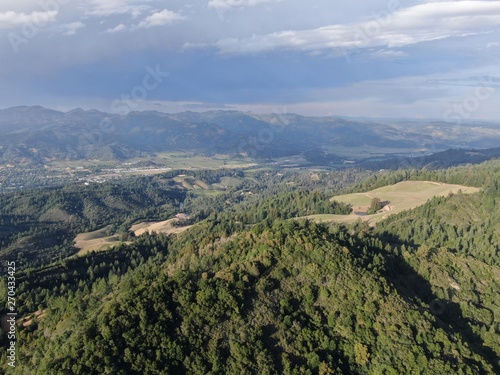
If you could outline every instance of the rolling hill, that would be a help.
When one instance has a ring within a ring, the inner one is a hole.
[[[479,192],[479,188],[438,182],[422,181],[404,181],[396,184],[383,187],[362,193],[357,193],[334,196],[331,200],[348,204],[352,206],[353,212],[349,215],[312,215],[307,217],[319,221],[352,222],[360,219],[373,225],[386,218],[397,213],[415,208],[424,204],[429,200],[435,197],[442,196],[446,196],[450,194],[471,194]],[[380,198],[383,207],[374,214],[367,214],[370,207],[371,203],[374,198]]]

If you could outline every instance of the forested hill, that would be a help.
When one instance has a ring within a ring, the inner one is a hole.
[[[414,168],[417,169],[442,169],[464,164],[477,164],[500,157],[500,147],[487,149],[451,149],[429,155],[417,157],[407,157],[391,158],[384,160],[375,161],[369,159],[360,163],[361,167],[373,170],[388,169],[395,169],[393,170]]]
[[[184,191],[169,186],[149,177],[134,178],[117,183],[96,184],[88,186],[82,184],[46,189],[36,189],[0,194],[0,257],[1,261],[18,260],[20,268],[37,267],[66,257],[76,252],[71,241],[79,233],[98,229],[109,225],[111,233],[126,232],[130,223],[142,219],[156,220],[169,218],[178,211],[179,204],[184,201],[186,195]],[[6,263],[2,262],[0,270],[4,269]]]
[[[380,172],[361,182],[345,171],[338,175],[314,173],[303,175],[263,172],[243,178],[239,186],[214,195],[190,196],[185,205],[198,220],[194,226],[180,235],[144,234],[110,251],[62,260],[44,268],[19,272],[19,299],[26,327],[19,326],[18,366],[7,373],[18,374],[388,374],[500,374],[500,304],[497,297],[500,289],[500,161],[492,162],[437,171],[423,170]],[[433,199],[414,210],[399,213],[371,228],[361,221],[352,225],[322,224],[293,218],[307,209],[346,211],[346,206],[325,203],[334,190],[359,190],[414,179],[448,182],[481,187],[481,192],[471,195],[457,194]],[[337,181],[341,176],[355,184],[350,189]],[[173,172],[158,179],[175,176]]]
[[[358,234],[351,237],[340,227],[329,228],[309,222],[279,221],[269,227],[262,225],[228,238],[213,240],[214,230],[209,225],[193,232],[169,248],[166,262],[160,265],[145,264],[116,284],[103,281],[86,293],[90,298],[87,308],[82,310],[82,292],[70,293],[66,300],[54,301],[54,310],[43,322],[44,329],[23,336],[22,364],[14,374],[30,367],[33,374],[206,374],[278,374],[378,373],[395,374],[424,372],[435,374],[470,374],[493,373],[493,368],[482,351],[457,332],[451,331],[429,306],[434,296],[428,285],[426,300],[400,293],[393,284],[394,261],[377,243]],[[414,272],[399,277],[420,277]]]

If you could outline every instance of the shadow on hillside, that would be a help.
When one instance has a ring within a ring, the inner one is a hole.
[[[456,333],[461,335],[463,341],[467,343],[472,352],[484,358],[487,363],[492,366],[494,373],[500,374],[500,367],[497,362],[497,355],[492,349],[484,345],[483,339],[473,331],[469,324],[470,320],[464,316],[459,304],[449,300],[439,299],[433,291],[430,282],[420,275],[399,255],[374,247],[370,249],[372,255],[379,254],[384,257],[386,268],[381,273],[406,301],[415,306],[419,306],[421,312],[427,311],[436,317],[435,328],[442,328],[453,342]],[[385,243],[404,245],[408,248],[416,246],[394,235],[385,233],[379,237]],[[357,244],[351,245],[346,241],[344,245],[349,247],[351,251],[355,249],[363,249],[364,242],[352,236],[352,239],[359,240]],[[365,263],[369,260],[370,256],[360,250],[356,256]],[[473,359],[468,358],[468,363],[476,365],[480,368],[485,367]],[[446,360],[453,361],[453,357]],[[400,343],[404,345],[413,343]],[[487,374],[484,370],[482,373]]]
[[[405,261],[401,255],[397,255],[383,251],[381,253],[385,258],[387,269],[384,275],[389,283],[398,291],[401,296],[411,303],[427,307],[422,307],[421,312],[425,309],[436,317],[435,327],[441,328],[447,333],[449,338],[453,341],[455,333],[460,333],[463,340],[469,344],[470,350],[482,357],[493,367],[494,373],[500,374],[500,367],[497,362],[497,355],[492,349],[484,345],[483,339],[473,331],[469,324],[470,320],[462,314],[462,310],[459,304],[445,299],[439,299],[433,291],[430,282],[420,275]],[[404,243],[401,239],[394,238],[398,244]],[[472,363],[478,364],[475,360],[467,359]]]

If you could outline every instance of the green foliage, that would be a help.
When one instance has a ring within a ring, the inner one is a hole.
[[[295,190],[290,192],[277,194],[267,199],[260,199],[250,200],[246,203],[238,206],[234,214],[235,220],[250,224],[258,223],[264,220],[269,220],[286,219],[316,214],[336,214],[347,215],[351,213],[351,206],[337,201],[329,201],[329,194],[316,190],[312,191],[304,190]]]
[[[459,194],[431,200],[425,205],[408,212],[397,214],[378,224],[374,234],[400,248],[402,257],[401,263],[412,268],[423,282],[430,284],[432,293],[443,301],[430,306],[453,327],[460,327],[464,336],[473,337],[472,346],[481,347],[489,361],[494,362],[500,355],[500,336],[498,332],[500,311],[500,305],[497,292],[500,288],[500,279],[497,272],[500,262],[500,193],[494,183],[486,186],[481,193],[470,195]],[[427,298],[418,289],[418,284],[412,287],[423,298]],[[400,278],[399,285],[408,283]]]
[[[367,212],[368,215],[374,214],[380,210],[382,207],[383,209],[383,203],[382,203],[380,198],[376,197],[374,197],[371,202],[370,206]]]
[[[43,318],[19,329],[18,367],[8,373],[53,374],[470,374],[494,374],[499,372],[500,342],[498,331],[499,250],[500,238],[500,166],[494,161],[472,168],[468,166],[439,171],[401,171],[378,174],[355,188],[371,188],[400,179],[423,179],[480,186],[483,192],[472,195],[459,194],[433,199],[419,208],[392,216],[373,228],[361,221],[349,226],[320,224],[292,218],[317,213],[346,213],[351,208],[328,200],[332,193],[359,179],[351,172],[317,174],[268,171],[247,175],[234,171],[242,182],[211,198],[197,197],[175,188],[169,182],[178,172],[125,184],[123,188],[126,198],[137,197],[137,207],[143,198],[152,205],[143,211],[132,208],[121,211],[121,187],[105,186],[88,194],[58,190],[53,202],[75,202],[76,228],[93,223],[111,224],[125,236],[132,218],[170,215],[180,203],[197,224],[179,236],[146,235],[133,238],[111,251],[73,259],[63,258],[49,265],[27,269],[19,275],[19,301],[22,313],[30,315],[38,309],[46,310]],[[17,204],[8,203],[19,223],[38,222],[48,209],[36,194],[51,194],[43,192],[22,193]],[[186,172],[188,175],[218,184],[223,172]],[[62,233],[72,227],[69,222],[57,227]],[[93,211],[103,204],[103,217]],[[42,232],[29,232],[46,239]],[[64,245],[61,233],[57,247]],[[11,220],[5,210],[2,219]],[[3,228],[12,228],[10,220]]]
[[[164,263],[154,266],[148,262],[127,275],[110,290],[109,283],[96,283],[82,298],[90,303],[82,308],[80,299],[57,299],[49,308],[49,315],[30,336],[23,336],[23,346],[20,350],[21,365],[14,373],[30,368],[34,374],[154,374],[177,373],[201,374],[306,373],[415,373],[426,371],[433,373],[494,373],[479,351],[460,349],[468,345],[465,339],[442,330],[440,321],[386,281],[384,274],[395,271],[382,249],[376,247],[377,240],[357,231],[350,234],[340,225],[330,228],[307,221],[278,221],[269,226],[258,226],[225,240],[212,237],[217,233],[222,234],[223,227],[197,227],[175,240]],[[204,242],[209,230],[212,239]]]
[[[166,219],[173,215],[185,196],[184,192],[165,186],[158,180],[150,177],[133,178],[117,183],[96,184],[88,186],[69,185],[61,188],[31,190],[13,193],[0,194],[0,260],[17,260],[18,270],[39,267],[61,259],[76,252],[72,244],[74,237],[79,233],[96,230],[110,224],[112,225],[111,232],[126,231],[133,222],[143,219],[155,220]],[[3,261],[0,270],[5,265]]]

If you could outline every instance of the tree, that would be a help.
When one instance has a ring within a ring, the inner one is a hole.
[[[369,355],[368,349],[364,344],[360,343],[355,343],[354,348],[355,360],[358,365],[366,365],[369,361],[370,353]]]
[[[368,215],[374,214],[383,207],[383,205],[379,197],[374,197],[371,202],[371,204],[369,209],[367,212]]]

